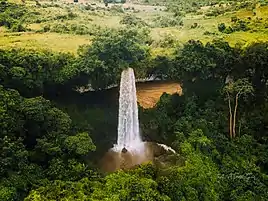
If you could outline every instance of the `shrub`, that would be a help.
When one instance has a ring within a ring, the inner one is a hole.
[[[123,13],[124,11],[122,7],[117,5],[113,5],[110,9],[110,11],[118,13]]]
[[[202,34],[207,35],[217,35],[215,33],[207,31],[206,31]]]
[[[86,9],[84,10],[95,11],[95,8],[90,5],[86,5],[84,8]]]
[[[178,16],[179,17],[171,18],[162,16],[158,16],[158,17],[154,19],[155,27],[168,27],[183,26],[183,22],[182,18]]]
[[[68,8],[67,15],[68,19],[73,19],[77,17],[78,17],[78,15],[74,13],[69,9]]]
[[[25,32],[26,30],[26,29],[20,22],[16,24],[15,24],[11,27],[11,31],[14,32]]]
[[[229,34],[234,32],[235,31],[231,28],[233,27],[228,26],[224,31],[224,33]]]
[[[147,26],[147,23],[142,20],[142,19],[137,17],[134,15],[127,15],[123,17],[123,19],[119,22],[122,24],[134,26]]]
[[[56,25],[52,25],[50,28],[51,33],[52,32],[61,33],[69,33],[70,31],[70,30],[66,25],[60,24],[54,24]]]
[[[250,30],[250,29],[248,25],[251,22],[237,19],[237,17],[232,17],[231,20],[233,22],[232,26],[230,26],[226,27],[224,23],[222,23],[218,24],[218,30],[221,32],[228,34],[232,33],[236,31],[246,31]]]
[[[231,18],[231,22],[237,22],[238,20],[237,16],[232,16]]]
[[[227,28],[226,27],[224,23],[220,23],[219,25],[218,23],[218,30],[221,32],[225,32],[223,31]]]
[[[159,41],[158,45],[160,46],[158,47],[166,48],[170,47],[174,47],[176,46],[178,41],[176,39],[173,35],[169,34],[166,34],[163,39]]]
[[[193,23],[195,24],[191,25],[192,30],[193,29],[198,27],[198,23]]]
[[[43,28],[43,32],[49,32],[50,30],[50,25],[45,25]]]
[[[12,31],[25,31],[25,29],[23,26],[22,21],[21,19],[26,15],[28,11],[27,11],[26,7],[19,5],[5,2],[0,4],[0,26],[4,26]]]
[[[98,26],[94,26],[94,25],[90,27],[84,24],[80,24],[60,23],[56,23],[58,24],[53,24],[51,25],[47,24],[40,30],[37,32],[48,32],[65,33],[69,34],[86,35],[95,35],[100,32],[100,27]]]
[[[212,17],[215,16],[215,17],[220,15],[224,13],[225,12],[224,9],[215,8],[209,11],[210,12],[205,13],[205,17],[206,16]]]
[[[247,31],[251,29],[248,27],[248,22],[247,22],[243,20],[238,20],[236,24],[232,27],[234,31]]]
[[[178,10],[174,12],[174,17],[181,16],[179,17],[184,17],[185,16],[185,12],[183,11]]]

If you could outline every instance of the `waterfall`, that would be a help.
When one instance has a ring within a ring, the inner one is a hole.
[[[118,128],[117,143],[106,154],[102,160],[102,166],[105,171],[115,171],[119,169],[128,169],[137,165],[154,160],[155,154],[160,152],[159,148],[163,148],[167,153],[175,154],[176,152],[172,148],[167,146],[164,144],[145,142],[142,141],[139,130],[138,108],[137,101],[136,89],[134,72],[132,68],[128,68],[121,73],[119,105]]]
[[[122,151],[124,148],[132,152],[142,152],[143,150],[144,144],[141,139],[139,130],[138,109],[136,91],[135,78],[133,68],[129,68],[121,72],[120,90],[119,105],[118,132],[117,143],[114,147],[114,150],[118,151]]]

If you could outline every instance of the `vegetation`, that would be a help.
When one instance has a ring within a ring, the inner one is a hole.
[[[66,201],[107,200],[116,201],[125,200],[129,201],[140,200],[148,201],[209,200],[221,201],[268,200],[268,84],[268,42],[262,41],[231,44],[224,38],[238,34],[262,34],[265,39],[267,18],[260,16],[264,0],[261,5],[242,2],[227,2],[234,14],[223,16],[204,16],[209,19],[189,21],[188,15],[202,10],[202,6],[209,6],[209,9],[222,8],[226,2],[215,4],[200,0],[200,2],[181,2],[179,13],[173,10],[151,17],[157,21],[152,21],[138,13],[112,13],[104,8],[98,10],[92,5],[86,5],[88,9],[74,5],[34,3],[32,5],[1,2],[0,22],[4,37],[23,37],[21,31],[27,31],[33,35],[41,34],[45,38],[49,32],[65,33],[69,37],[73,34],[83,37],[90,35],[90,41],[79,47],[75,54],[41,48],[9,48],[7,43],[0,51],[0,201],[49,201],[53,200]],[[117,100],[109,100],[109,87],[118,85],[121,71],[129,67],[133,68],[137,78],[156,77],[164,81],[178,81],[183,89],[183,94],[163,94],[155,107],[148,109],[139,107],[140,127],[144,140],[167,144],[173,148],[177,153],[168,157],[157,159],[151,163],[142,164],[128,170],[122,170],[108,174],[101,171],[98,165],[99,159],[116,141],[118,107]],[[159,40],[154,37],[154,29],[167,30],[172,28],[180,30],[188,27],[191,34],[202,31],[202,37],[212,37],[209,41],[191,40],[184,43],[174,34],[165,33]],[[94,20],[108,19],[112,16],[118,18],[119,23],[110,28],[102,25],[93,25]],[[249,19],[238,14],[257,9],[255,18]],[[216,19],[214,30],[207,29],[204,22]],[[79,24],[79,20],[88,18],[93,19],[89,24]],[[188,10],[188,3],[193,7],[193,11]],[[51,9],[56,12],[48,18]],[[148,1],[144,4],[153,4],[158,2]],[[169,2],[171,6],[178,1]],[[205,29],[209,35],[203,35]],[[42,25],[34,28],[33,24]],[[173,24],[174,20],[180,24]]]

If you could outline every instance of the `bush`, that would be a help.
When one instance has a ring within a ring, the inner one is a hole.
[[[37,32],[47,32],[64,33],[70,34],[85,35],[95,35],[98,31],[99,33],[100,27],[94,25],[90,27],[84,24],[76,24],[65,23],[67,24],[61,23],[57,23],[55,24],[49,25],[51,24],[46,24],[42,29]]]
[[[231,18],[231,22],[237,22],[238,20],[237,16],[232,16]]]
[[[43,32],[49,32],[50,30],[50,25],[45,25],[43,28]]]
[[[202,34],[207,35],[217,35],[215,33],[207,31],[206,31]]]
[[[248,22],[247,22],[243,20],[238,20],[237,23],[236,22],[234,26],[232,26],[232,27],[234,31],[247,31],[251,29],[248,27]]]
[[[74,13],[69,9],[68,8],[68,12],[67,15],[68,19],[74,19],[74,18],[78,17],[78,15]]]
[[[234,32],[235,31],[231,28],[233,27],[228,26],[224,31],[224,33],[229,34]]]
[[[178,16],[174,18],[171,18],[162,16],[158,16],[158,17],[154,19],[155,27],[168,27],[183,26],[183,22],[182,18]]]
[[[22,21],[21,19],[26,15],[28,11],[27,11],[26,7],[19,5],[11,3],[4,3],[0,4],[0,26],[4,26],[12,31],[25,31],[25,29],[23,26]]]
[[[55,24],[55,25],[51,27],[50,31],[58,33],[69,33],[70,31],[69,27],[67,25],[61,24]]]
[[[227,28],[226,27],[224,23],[220,23],[219,25],[218,23],[218,30],[221,32],[225,32],[223,31]]]
[[[195,24],[191,25],[191,29],[197,28],[198,27],[198,23],[193,23]]]
[[[118,13],[123,13],[124,11],[122,7],[117,5],[113,5],[110,9],[110,11]]]
[[[13,32],[25,32],[26,30],[26,29],[19,21],[18,23],[13,25],[10,30]]]
[[[122,20],[119,22],[122,24],[134,26],[147,26],[147,25],[142,19],[137,17],[134,15],[127,15],[125,16],[124,16]]]
[[[86,5],[84,8],[86,9],[84,10],[95,11],[95,8],[90,5]]]
[[[174,36],[170,34],[166,34],[163,38],[163,39],[158,42],[158,46],[163,48],[167,48],[174,47],[178,44],[176,38]]]

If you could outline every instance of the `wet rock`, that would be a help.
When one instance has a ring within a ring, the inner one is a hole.
[[[124,147],[121,152],[124,153],[128,152],[128,150]]]

